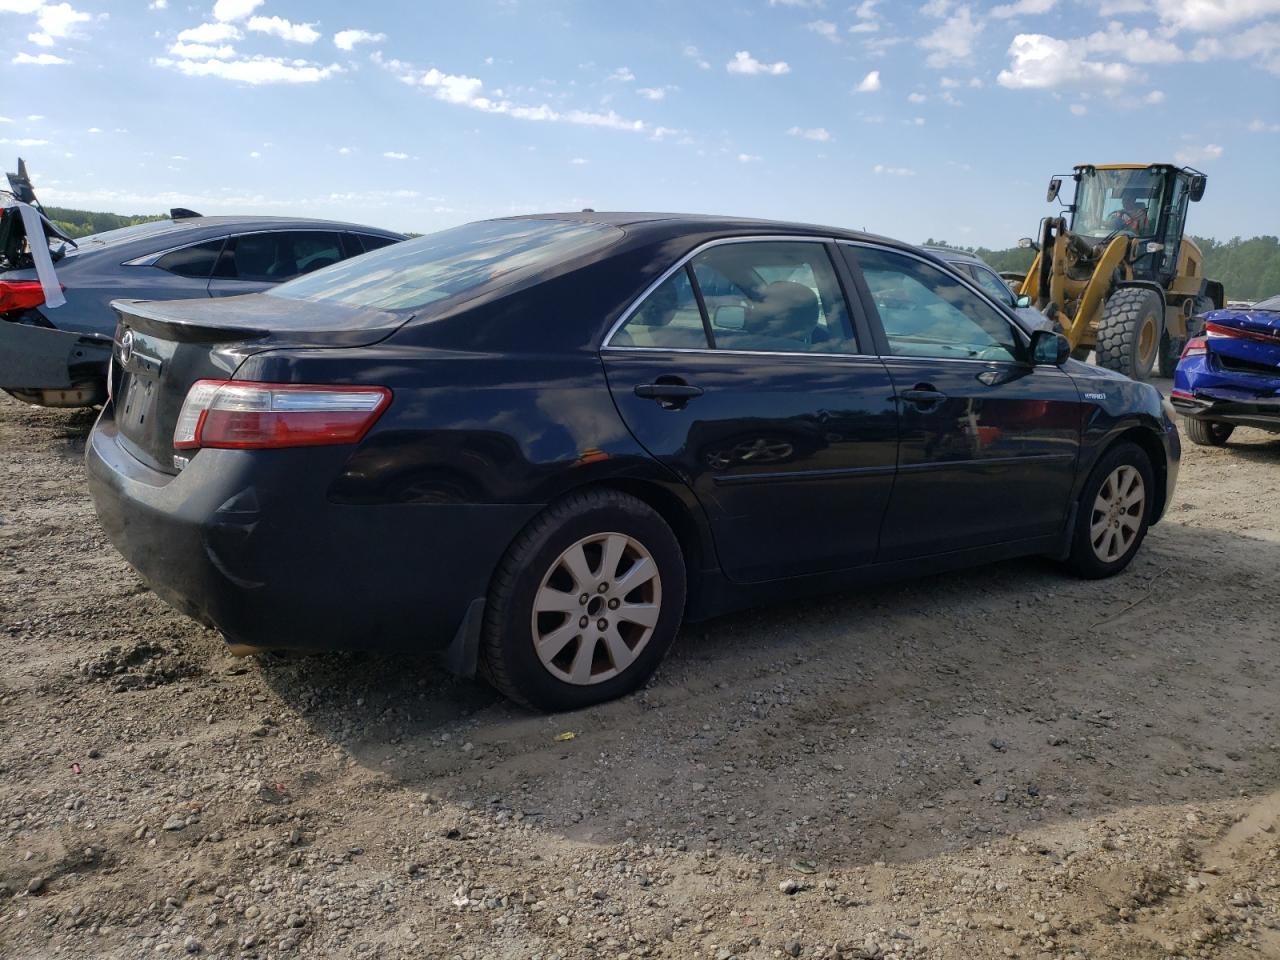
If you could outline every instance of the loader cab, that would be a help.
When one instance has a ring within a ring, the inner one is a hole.
[[[1075,168],[1076,191],[1071,210],[1071,231],[1077,236],[1101,246],[1115,236],[1125,234],[1138,240],[1131,263],[1134,279],[1154,281],[1167,288],[1177,272],[1178,255],[1184,232],[1189,201],[1198,201],[1203,194],[1206,178],[1200,171],[1164,164],[1146,165],[1080,165]]]

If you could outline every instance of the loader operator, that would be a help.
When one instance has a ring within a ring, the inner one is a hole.
[[[1113,212],[1109,218],[1111,227],[1116,230],[1129,232],[1136,236],[1142,236],[1146,232],[1148,224],[1148,216],[1146,207],[1139,204],[1133,193],[1126,190],[1122,197],[1123,208]]]

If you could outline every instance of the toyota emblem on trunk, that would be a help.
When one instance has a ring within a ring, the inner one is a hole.
[[[127,366],[132,358],[134,343],[134,335],[132,331],[126,331],[120,342],[120,358],[122,366]]]

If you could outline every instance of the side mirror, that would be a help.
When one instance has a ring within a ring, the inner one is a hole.
[[[1031,345],[1032,362],[1036,365],[1045,365],[1062,366],[1071,355],[1071,345],[1064,335],[1048,330],[1037,330],[1032,334]]]
[[[1031,307],[1031,297],[1024,295],[1021,296],[1018,296],[1015,302],[1015,306],[1020,309]]]
[[[1019,248],[1034,250],[1038,252],[1040,249],[1040,245],[1033,239],[1029,237],[1019,238],[1018,244]]]
[[[1055,177],[1050,180],[1046,195],[1046,202],[1053,202],[1058,196],[1062,185],[1062,181],[1060,177]]]
[[[712,323],[715,328],[740,331],[746,328],[746,310],[743,306],[723,305],[715,308],[712,318]]]
[[[1189,192],[1189,197],[1192,202],[1197,202],[1201,200],[1204,194],[1207,182],[1207,177],[1203,175],[1195,175],[1190,179]]]

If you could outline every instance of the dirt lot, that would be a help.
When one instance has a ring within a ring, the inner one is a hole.
[[[87,414],[28,409],[0,400],[0,956],[8,958],[150,956],[428,958],[816,957],[1049,958],[1280,957],[1280,440],[1242,430],[1227,451],[1188,449],[1176,502],[1127,574],[1100,584],[1068,579],[1047,562],[1020,562],[744,614],[689,629],[647,691],[588,713],[547,718],[520,711],[480,685],[452,680],[434,661],[366,655],[235,661],[216,636],[169,610],[140,583],[100,533],[81,478]]]

